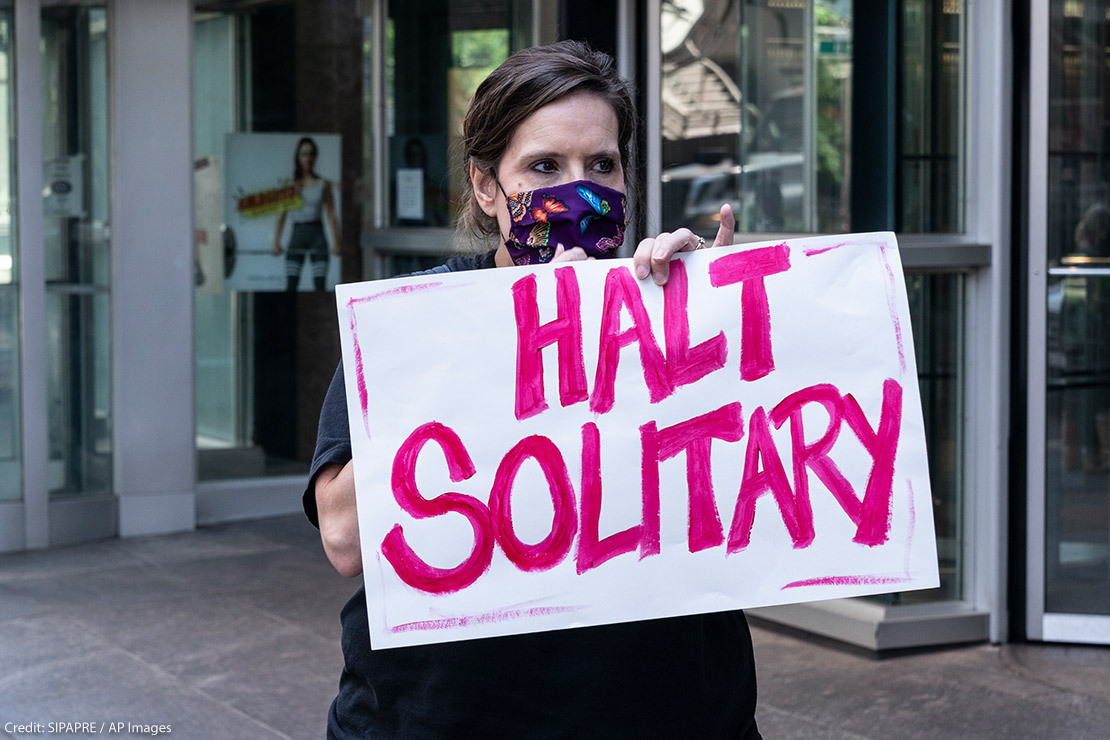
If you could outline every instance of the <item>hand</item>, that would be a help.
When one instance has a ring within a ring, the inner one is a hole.
[[[657,285],[664,285],[669,277],[669,263],[675,253],[681,251],[691,251],[698,247],[699,237],[686,228],[681,228],[672,233],[665,232],[654,238],[645,239],[639,243],[633,256],[634,270],[638,279],[645,279],[649,274]],[[731,207],[726,203],[720,208],[720,226],[711,247],[731,245],[733,241],[735,222]]]

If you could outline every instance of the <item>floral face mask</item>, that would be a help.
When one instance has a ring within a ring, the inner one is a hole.
[[[567,250],[580,246],[590,257],[602,258],[615,256],[617,248],[623,243],[625,226],[625,197],[621,192],[587,181],[578,181],[551,187],[541,188],[506,197],[511,220],[509,236],[505,244],[515,265],[545,264],[551,260],[558,244]]]

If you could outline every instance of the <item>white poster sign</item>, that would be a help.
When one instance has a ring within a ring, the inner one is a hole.
[[[925,443],[906,293],[894,235],[864,234],[702,250],[679,256],[665,288],[634,278],[630,259],[451,273],[337,287],[367,603],[375,649],[933,587],[938,575]]]

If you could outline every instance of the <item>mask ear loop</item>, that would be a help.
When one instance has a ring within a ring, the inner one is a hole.
[[[508,206],[509,197],[501,184],[494,168],[491,167],[490,174],[494,179],[506,200],[506,205]],[[509,242],[510,240],[500,232],[500,224],[499,227],[499,234],[502,238],[502,242],[505,243]]]
[[[506,200],[508,200],[509,197],[501,184],[497,175],[495,169],[491,168],[490,173],[491,174]]]

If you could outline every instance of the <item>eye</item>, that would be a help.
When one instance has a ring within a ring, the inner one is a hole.
[[[547,160],[541,160],[532,165],[533,170],[542,174],[551,174],[557,171],[557,167],[554,161],[549,159]]]
[[[595,168],[599,173],[606,174],[612,173],[615,168],[615,164],[613,160],[608,158],[604,158],[595,162]]]

